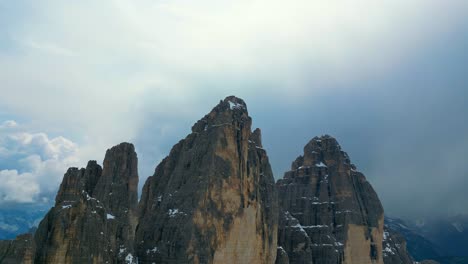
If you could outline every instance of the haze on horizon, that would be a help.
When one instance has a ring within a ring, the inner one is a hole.
[[[236,95],[246,101],[255,126],[262,129],[263,138],[276,178],[280,178],[310,139],[317,135],[328,134],[334,136],[377,191],[387,214],[405,218],[467,214],[468,186],[468,52],[468,2],[461,0],[370,1],[242,0],[233,2],[225,0],[174,1],[83,1],[70,3],[48,0],[38,3],[32,0],[0,1],[0,141],[0,207],[50,204],[68,166],[84,167],[89,159],[102,161],[106,149],[123,141],[135,143],[139,157],[140,187],[175,143],[189,133],[191,126],[227,95]]]

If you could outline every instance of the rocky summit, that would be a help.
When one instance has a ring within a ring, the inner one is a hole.
[[[167,156],[156,168],[154,174],[146,180],[139,204],[137,190],[138,182],[137,157],[133,144],[123,143],[107,150],[102,168],[96,161],[89,161],[85,169],[71,168],[66,172],[56,197],[55,205],[43,219],[34,235],[27,234],[10,241],[0,241],[0,263],[128,263],[185,263],[202,264],[209,263],[270,264],[274,263],[355,264],[382,264],[411,263],[412,259],[406,251],[404,239],[384,228],[383,209],[377,195],[362,173],[358,172],[336,140],[329,136],[315,137],[304,147],[304,154],[292,162],[292,168],[275,184],[267,153],[262,145],[262,138],[260,129],[252,130],[252,120],[243,99],[231,96],[223,100],[193,126],[190,134],[175,145]]]
[[[35,234],[36,251],[34,261],[36,263],[121,263],[132,262],[134,252],[133,250],[134,232],[137,224],[136,220],[138,175],[137,170],[137,156],[132,144],[123,143],[108,150],[105,157],[103,169],[94,161],[90,161],[85,169],[70,168],[65,175],[56,198],[56,204],[47,214],[40,224]]]
[[[314,137],[304,148],[304,154],[296,159],[292,164],[291,170],[285,173],[284,178],[277,182],[280,210],[278,244],[288,255],[288,259],[276,263],[317,263],[324,264],[347,263],[383,263],[382,252],[382,244],[384,217],[382,206],[375,192],[362,173],[358,172],[356,168],[334,138],[330,136]]]
[[[174,146],[169,155],[158,165],[154,174],[145,183],[140,204],[140,219],[136,234],[136,244],[139,260],[146,263],[273,263],[276,257],[277,245],[277,197],[272,173],[266,152],[262,147],[260,130],[251,131],[252,121],[248,114],[247,107],[243,100],[235,97],[228,97],[222,101],[208,114],[193,125],[191,134]]]

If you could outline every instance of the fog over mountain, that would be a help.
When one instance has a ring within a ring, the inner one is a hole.
[[[376,190],[387,214],[405,218],[418,218],[467,214],[468,187],[468,107],[466,103],[468,96],[468,3],[464,1],[379,1],[361,0],[345,3],[338,1],[231,1],[142,1],[135,3],[129,1],[64,3],[50,0],[38,4],[34,1],[0,1],[0,41],[0,208],[18,204],[51,204],[67,166],[79,166],[101,155],[108,147],[123,141],[134,142],[139,158],[140,187],[173,145],[189,131],[193,121],[211,109],[213,102],[232,94],[246,99],[255,126],[262,129],[263,141],[276,179],[280,179],[311,137],[328,133],[337,138]]]

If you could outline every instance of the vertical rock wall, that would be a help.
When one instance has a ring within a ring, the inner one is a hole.
[[[292,164],[291,171],[285,173],[285,177],[277,182],[280,208],[279,244],[288,254],[289,263],[305,263],[328,264],[345,263],[368,264],[383,264],[382,251],[383,221],[383,209],[376,194],[362,173],[358,172],[346,153],[342,151],[337,141],[329,135],[312,139],[304,148],[304,154],[296,159]]]
[[[248,115],[246,104],[240,99],[235,97],[229,97],[222,101],[207,115],[193,126],[191,134],[174,146],[169,155],[157,167],[154,175],[148,179],[144,186],[140,206],[141,215],[136,235],[136,241],[139,259],[144,262],[167,263],[273,263],[276,257],[277,204],[277,200],[273,177],[266,151],[262,148],[260,130],[251,132],[251,119]]]

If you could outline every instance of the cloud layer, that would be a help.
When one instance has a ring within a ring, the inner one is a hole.
[[[78,146],[74,143],[67,139],[62,137],[49,138],[45,133],[31,133],[22,131],[22,127],[18,125],[15,121],[4,121],[0,128],[0,183],[0,205],[3,203],[30,203],[39,202],[46,203],[52,198],[61,180],[64,173],[68,167],[77,163],[79,159],[78,154]]]
[[[255,124],[263,129],[265,143],[278,179],[308,140],[318,134],[330,133],[336,136],[377,189],[388,212],[399,215],[434,213],[433,205],[449,207],[450,213],[468,211],[459,200],[468,199],[461,188],[468,171],[461,158],[466,155],[468,128],[461,121],[468,112],[465,103],[467,82],[468,2],[463,0],[436,1],[430,0],[339,1],[273,0],[201,0],[85,1],[73,2],[20,0],[16,1],[0,1],[0,24],[9,26],[0,27],[0,118],[20,120],[21,128],[13,121],[4,123],[0,133],[1,177],[12,186],[0,189],[4,201],[36,201],[56,187],[68,164],[83,166],[88,159],[100,159],[107,148],[122,141],[135,142],[139,153],[141,182],[152,172],[159,160],[167,154],[171,146],[189,132],[191,124],[206,113],[220,99],[232,93],[247,100]],[[409,199],[420,205],[417,209],[405,205]]]

